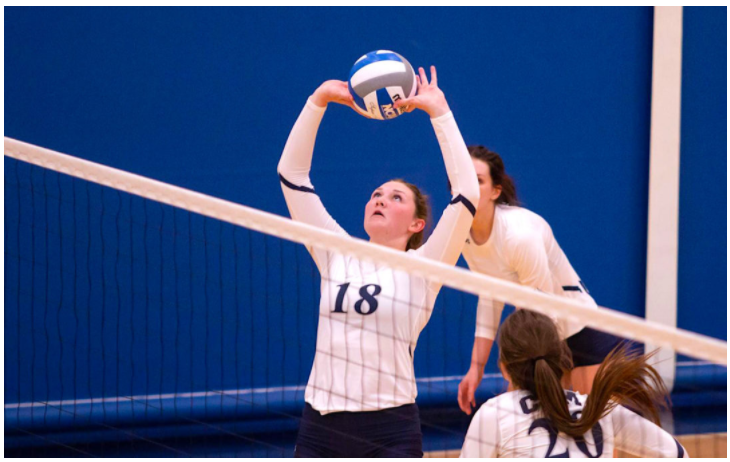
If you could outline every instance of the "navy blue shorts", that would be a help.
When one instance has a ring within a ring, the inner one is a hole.
[[[421,428],[418,407],[413,404],[378,411],[360,412],[339,412],[322,415],[307,403],[305,404],[295,447],[295,457],[423,457]]]
[[[572,353],[573,357],[574,367],[590,366],[600,364],[613,349],[625,340],[610,334],[587,327],[566,339],[566,342]]]

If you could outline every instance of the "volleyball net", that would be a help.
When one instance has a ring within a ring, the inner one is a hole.
[[[319,311],[320,275],[305,246],[345,255],[421,277],[444,286],[413,354],[425,450],[454,451],[461,447],[469,420],[457,408],[456,389],[471,360],[477,296],[483,296],[682,354],[675,374],[673,434],[692,435],[699,448],[708,434],[726,433],[725,424],[709,426],[707,416],[726,404],[727,342],[604,308],[593,310],[573,301],[296,222],[289,219],[7,138],[5,142],[5,454],[28,455],[291,456],[315,349]],[[477,396],[482,401],[507,389],[493,367],[485,376]],[[360,358],[344,356],[353,368],[376,368],[381,375],[394,373]],[[368,333],[376,338],[396,335],[387,328]],[[407,301],[397,300],[406,309],[420,309]]]

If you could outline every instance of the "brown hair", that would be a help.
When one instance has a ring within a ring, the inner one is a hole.
[[[428,196],[422,192],[417,186],[402,179],[395,179],[390,181],[396,181],[401,183],[408,187],[412,191],[416,208],[415,212],[415,216],[426,221],[426,225],[423,230],[412,235],[407,242],[406,251],[412,249],[417,249],[422,245],[424,236],[426,229],[430,224],[430,206],[428,200]]]
[[[504,164],[499,154],[481,145],[474,145],[467,148],[471,157],[480,160],[488,165],[493,186],[497,186],[501,187],[501,193],[495,202],[498,204],[503,204],[515,206],[520,205],[517,195],[516,188],[513,180],[510,176],[506,174]],[[451,185],[449,181],[449,191],[451,191]]]
[[[581,437],[618,404],[626,405],[657,424],[659,420],[659,409],[668,406],[668,393],[659,374],[647,361],[654,353],[645,356],[624,346],[619,346],[610,353],[598,370],[592,389],[579,419],[572,419],[561,383],[561,377],[572,369],[572,357],[566,343],[561,340],[556,325],[548,316],[522,309],[516,311],[507,318],[501,327],[498,342],[500,353],[500,359],[516,388],[527,390],[534,395],[543,414],[557,430],[575,438]]]

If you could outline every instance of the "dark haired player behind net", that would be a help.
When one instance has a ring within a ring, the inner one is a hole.
[[[471,271],[514,282],[537,290],[582,302],[589,309],[598,309],[597,305],[559,245],[548,222],[537,214],[520,206],[514,182],[506,172],[501,156],[483,146],[468,146],[477,175],[480,189],[480,199],[470,233],[462,251]],[[560,331],[572,353],[574,367],[569,377],[574,390],[588,394],[601,361],[621,342],[619,338],[578,323],[560,321]],[[485,297],[480,297],[477,308],[477,318],[471,367],[459,385],[458,400],[460,408],[469,415],[476,404],[475,392],[482,380],[493,342],[496,337],[504,303]]]
[[[583,458],[612,457],[615,448],[643,457],[689,457],[683,447],[668,433],[658,426],[659,407],[666,403],[667,391],[659,374],[646,362],[650,356],[630,353],[622,347],[611,352],[596,374],[591,394],[585,395],[562,389],[561,379],[573,368],[570,350],[561,339],[555,324],[549,317],[527,310],[518,310],[507,318],[501,327],[498,342],[500,353],[499,364],[503,375],[515,389],[487,401],[477,412],[470,425],[460,457],[546,457]],[[649,418],[645,418],[628,408],[633,408]]]

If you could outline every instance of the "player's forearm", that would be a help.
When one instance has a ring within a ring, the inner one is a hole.
[[[419,250],[420,255],[430,259],[434,259],[450,265],[456,264],[472,224],[475,207],[479,199],[479,191],[474,167],[465,144],[451,112],[431,120],[439,142],[448,176],[453,186],[453,194],[459,198],[450,203],[442,215],[428,240]]]
[[[485,297],[480,297],[477,307],[477,311],[475,331],[475,337],[489,339],[491,340],[496,338],[502,314],[504,308],[504,304]]]
[[[298,186],[312,187],[309,177],[312,158],[317,132],[326,108],[318,106],[310,99],[305,106],[292,129],[282,154],[278,167],[278,172],[288,181]]]
[[[483,373],[485,367],[489,357],[493,343],[493,340],[481,337],[475,337],[472,355],[471,367],[474,368]]]
[[[479,189],[473,164],[465,143],[454,118],[453,113],[449,112],[445,114],[431,119],[442,153],[448,177],[452,187],[452,194],[456,196],[461,195],[472,204],[478,204],[479,198]]]

